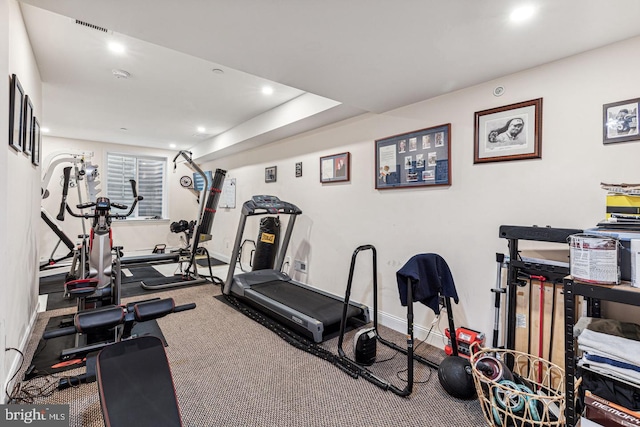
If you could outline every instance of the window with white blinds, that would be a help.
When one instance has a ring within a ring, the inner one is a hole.
[[[133,200],[133,195],[130,182],[131,178],[136,180],[138,194],[144,198],[137,206],[130,218],[164,218],[164,204],[165,191],[164,187],[166,164],[166,159],[144,156],[138,156],[126,154],[107,153],[107,196],[111,202],[121,203],[130,206]]]

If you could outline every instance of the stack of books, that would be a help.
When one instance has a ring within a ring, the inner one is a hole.
[[[598,224],[598,227],[632,230],[640,231],[640,184],[613,184],[601,183],[601,187],[608,191],[607,197],[606,218]]]

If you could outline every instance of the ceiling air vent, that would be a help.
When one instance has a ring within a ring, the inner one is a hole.
[[[108,29],[92,24],[79,20],[76,19],[75,22],[76,24],[89,28],[106,33],[110,32],[109,31]]]

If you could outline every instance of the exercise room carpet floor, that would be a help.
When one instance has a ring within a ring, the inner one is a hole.
[[[439,383],[436,371],[415,362],[415,389],[408,399],[381,389],[361,378],[354,379],[324,360],[291,346],[272,332],[216,298],[220,293],[220,287],[209,285],[169,290],[157,296],[174,298],[177,304],[196,302],[198,308],[157,319],[168,344],[167,350],[184,424],[192,427],[235,426],[295,427],[304,426],[373,426],[380,427],[431,426],[479,427],[486,424],[477,400],[461,400],[448,396]],[[35,397],[33,403],[70,404],[71,426],[93,427],[103,425],[96,383],[54,392],[48,397]],[[385,347],[378,352],[378,359],[391,359],[376,366],[384,378],[396,378],[406,366],[406,358]],[[49,318],[74,312],[72,308],[39,313],[25,356],[27,361],[31,359]],[[55,386],[57,379],[44,377],[21,384],[25,393],[51,384]],[[441,350],[422,344],[415,351],[430,358],[444,358]],[[380,332],[387,339],[402,342],[404,335],[381,327]],[[337,353],[337,338],[322,344],[333,352]],[[25,365],[18,374],[18,379],[23,377]],[[351,343],[351,335],[347,335],[344,343]],[[73,375],[82,371],[76,370],[64,374]],[[344,349],[350,354],[349,346]]]

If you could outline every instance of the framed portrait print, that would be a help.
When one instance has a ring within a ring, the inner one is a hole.
[[[603,144],[640,140],[640,134],[638,128],[639,110],[640,98],[637,98],[603,105]]]
[[[265,182],[267,183],[276,182],[277,180],[277,166],[271,166],[273,167],[269,167],[265,168]]]
[[[532,100],[482,111],[475,113],[474,158],[474,163],[479,163],[537,158],[541,158],[542,110],[542,98]]]
[[[23,124],[24,120],[23,116],[24,112],[24,91],[17,76],[13,74],[10,80],[10,97],[9,120],[9,146],[10,146],[17,151],[21,151],[23,144]]]
[[[33,125],[32,136],[33,140],[32,147],[32,164],[36,166],[40,165],[41,152],[42,146],[40,124],[35,116],[33,119]]]
[[[302,177],[302,162],[297,162],[295,165],[295,176],[298,177]]]
[[[350,181],[350,153],[348,152],[327,156],[325,156],[320,158],[320,182],[323,183]]]
[[[376,179],[376,189],[387,189],[423,186],[432,186],[451,185],[451,123],[437,126],[383,138],[375,141],[376,159],[375,169]]]
[[[24,112],[22,144],[22,148],[23,152],[26,156],[31,157],[33,140],[32,136],[33,128],[33,121],[34,117],[33,112],[33,105],[28,95],[25,95],[24,100],[25,107]]]

